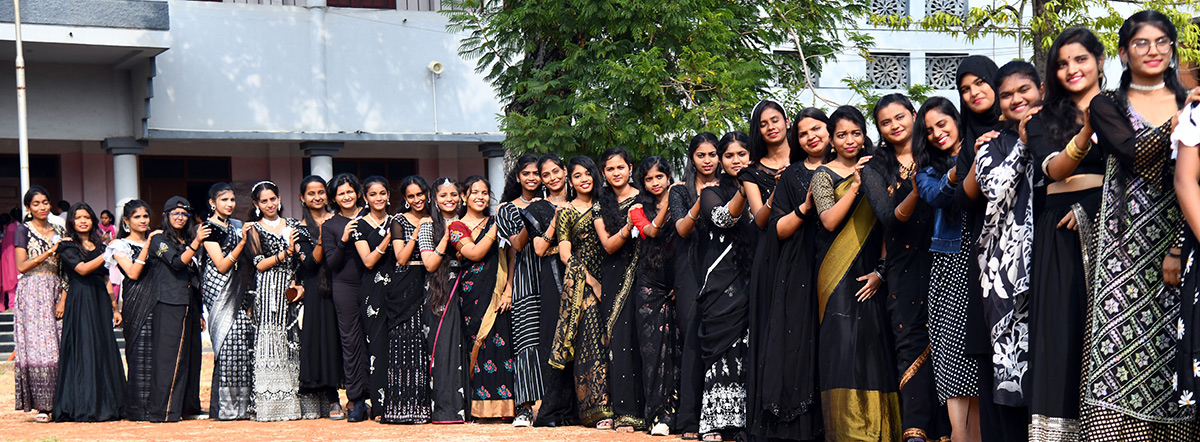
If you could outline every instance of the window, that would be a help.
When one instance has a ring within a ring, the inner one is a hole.
[[[867,65],[867,76],[872,82],[875,89],[906,89],[910,84],[910,56],[906,54],[892,54],[872,53]]]
[[[936,13],[945,13],[954,16],[961,17],[965,17],[967,9],[966,0],[926,0],[926,15],[930,16]]]
[[[871,13],[878,15],[894,15],[905,16],[909,15],[909,6],[907,0],[871,0]]]
[[[51,202],[55,203],[62,198],[59,155],[40,155],[30,154],[29,159],[29,168],[30,184],[42,186],[49,194]],[[19,158],[17,154],[0,154],[0,210],[7,214],[11,208],[20,208],[23,204],[23,196],[20,189]]]
[[[390,192],[395,193],[401,190],[397,187],[404,178],[417,173],[417,159],[376,159],[340,158],[334,157],[333,162],[333,174],[348,173],[354,175],[363,181],[368,177],[378,175],[387,179],[392,188]],[[311,165],[310,158],[305,157],[302,162],[302,171],[305,176],[311,174]],[[432,179],[428,179],[428,183],[432,183]]]
[[[926,59],[926,84],[936,89],[945,90],[951,90],[956,89],[955,80],[958,67],[962,60],[966,58],[967,54],[927,54]]]

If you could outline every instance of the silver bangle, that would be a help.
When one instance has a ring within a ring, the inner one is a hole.
[[[137,264],[145,265],[147,263],[144,261],[139,259],[135,259],[134,262]]]

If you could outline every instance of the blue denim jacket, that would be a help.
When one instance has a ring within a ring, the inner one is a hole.
[[[935,209],[934,220],[934,231],[930,248],[931,252],[948,253],[961,253],[961,239],[962,217],[961,210],[954,201],[955,186],[950,185],[947,174],[943,174],[940,178],[931,165],[918,172],[915,179],[920,192],[920,197],[928,204]]]

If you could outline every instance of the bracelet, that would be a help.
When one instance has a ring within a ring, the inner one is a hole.
[[[1182,254],[1178,253],[1174,253],[1168,250],[1167,254],[1169,257],[1180,258]]]
[[[1074,137],[1071,137],[1066,145],[1063,150],[1069,157],[1077,161],[1081,161],[1090,151],[1090,142],[1087,149],[1080,149],[1074,141]]]
[[[434,252],[440,257],[445,257],[447,253],[437,250],[435,246]]]
[[[651,220],[651,226],[652,226],[656,229],[660,229],[661,227],[662,226],[657,225],[654,220]]]
[[[199,251],[190,244],[187,244],[186,247],[188,249],[192,251],[194,252],[192,253],[196,253]]]
[[[886,280],[880,270],[876,270],[872,272],[881,280],[881,281],[886,282]]]
[[[692,214],[690,210],[687,212],[687,217],[692,219],[694,221],[698,221],[698,218]]]
[[[139,259],[135,259],[134,262],[134,263],[144,265],[147,263],[144,261]]]
[[[382,250],[380,250],[380,247],[386,247],[386,245],[382,244],[380,246],[374,249],[374,251],[378,252],[379,254],[383,255],[386,253]]]

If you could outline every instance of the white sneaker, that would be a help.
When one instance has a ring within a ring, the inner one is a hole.
[[[649,433],[653,436],[669,436],[669,426],[666,424],[661,422],[654,425]]]
[[[519,411],[512,421],[512,425],[515,427],[531,427],[532,410],[527,408]]]

